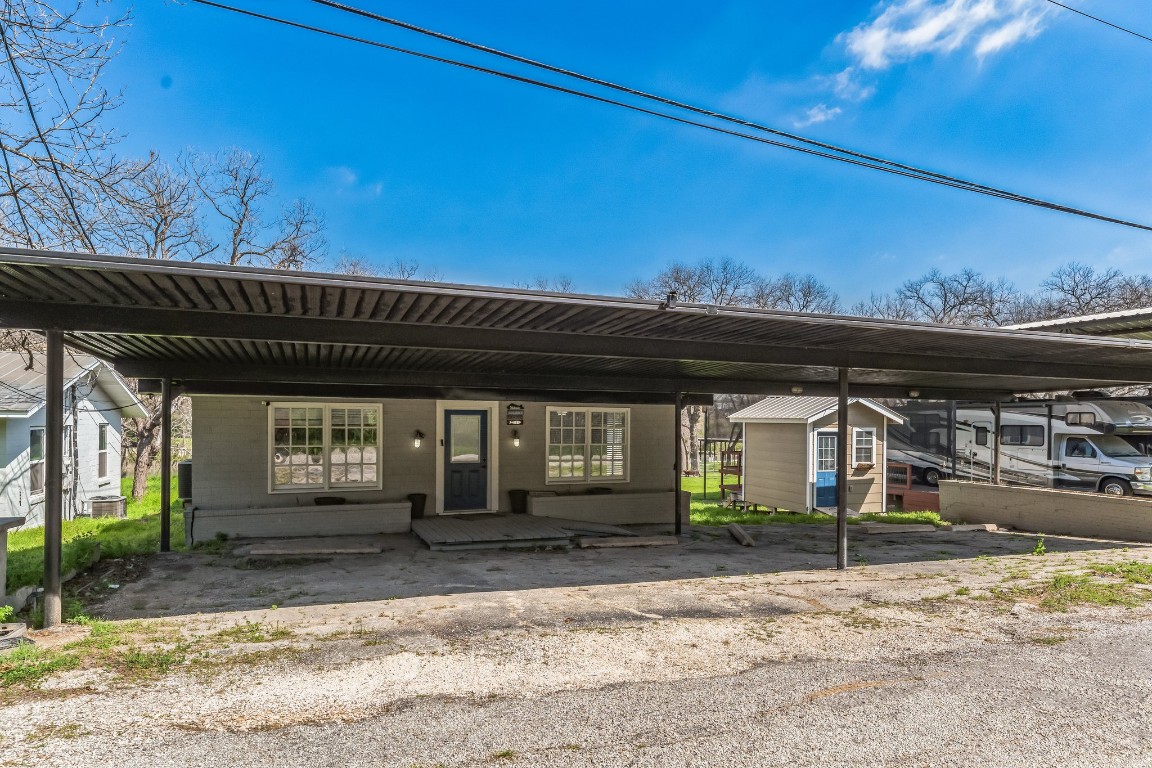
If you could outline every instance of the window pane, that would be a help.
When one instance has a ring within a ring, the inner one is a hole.
[[[43,461],[30,466],[30,492],[34,494],[44,492],[45,468]]]
[[[481,423],[481,416],[477,414],[455,414],[450,416],[450,459],[452,463],[463,462],[476,462],[480,461],[481,445],[480,427]]]
[[[44,429],[32,429],[30,432],[30,462],[41,461],[44,459]]]
[[[98,450],[103,451],[107,450],[108,446],[108,425],[104,424],[100,424],[98,431]]]

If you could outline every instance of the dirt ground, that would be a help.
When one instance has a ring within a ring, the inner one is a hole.
[[[100,614],[163,626],[187,638],[246,638],[214,641],[199,661],[145,679],[124,679],[100,668],[63,672],[1,708],[0,764],[23,765],[572,765],[1152,765],[1150,605],[1045,611],[1033,601],[989,597],[990,590],[1025,588],[1092,563],[1152,562],[1152,547],[1046,536],[1046,555],[1035,555],[1036,536],[989,532],[853,535],[850,570],[834,571],[831,526],[751,526],[760,545],[740,548],[722,529],[693,528],[678,547],[515,552],[430,552],[409,536],[386,537],[382,555],[252,559],[239,552],[173,554],[150,559],[144,577],[109,591]],[[39,637],[48,646],[75,636],[73,632]]]

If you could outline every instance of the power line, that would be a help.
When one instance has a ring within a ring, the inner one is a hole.
[[[975,189],[998,193],[1004,192],[998,189],[922,168],[901,163],[785,131],[716,111],[637,89],[617,83],[556,66],[453,36],[332,0],[311,0],[318,4],[478,51],[645,99],[783,138],[840,154],[918,174],[964,185]]]
[[[1152,42],[1152,38],[1128,28],[1111,22],[1060,2],[1056,0],[1047,0],[1047,2],[1071,12],[1082,16],[1117,30],[1139,38],[1148,42]]]
[[[797,136],[794,140],[821,147],[827,147],[827,151],[734,130],[662,112],[579,90],[498,70],[383,43],[208,0],[191,0],[199,4],[311,32],[498,77],[626,109],[666,120],[764,144],[878,171],[1078,216],[1146,231],[1152,231],[1151,226],[1019,194],[1005,190],[871,156]],[[730,117],[729,122],[737,122],[761,130],[757,125]],[[765,128],[768,132],[791,139],[793,135]],[[711,115],[710,111],[694,108],[698,113]]]

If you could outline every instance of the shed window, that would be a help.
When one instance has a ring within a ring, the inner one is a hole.
[[[857,464],[875,464],[875,436],[876,432],[875,428],[854,428],[854,462]]]
[[[565,408],[548,407],[547,482],[626,481],[628,474],[628,409]]]
[[[1044,427],[1039,425],[1002,425],[1001,430],[1001,444],[1008,446],[1044,446]]]
[[[45,493],[45,428],[39,427],[30,429],[29,469],[30,475],[30,493],[34,495]]]
[[[333,405],[275,403],[270,409],[270,459],[271,487],[273,491],[319,491],[337,488],[381,488],[380,405]]]
[[[97,452],[98,474],[98,478],[102,480],[107,478],[109,474],[108,430],[108,424],[100,424],[98,427],[98,447]]]

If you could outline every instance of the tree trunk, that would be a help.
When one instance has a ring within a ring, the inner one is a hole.
[[[695,474],[700,474],[700,455],[698,433],[703,411],[702,406],[690,406],[685,409],[687,417],[688,435],[688,469]]]
[[[136,452],[136,458],[133,476],[132,491],[132,499],[141,500],[145,494],[148,475],[154,458],[158,450],[158,445],[154,445],[154,429],[141,430]]]

